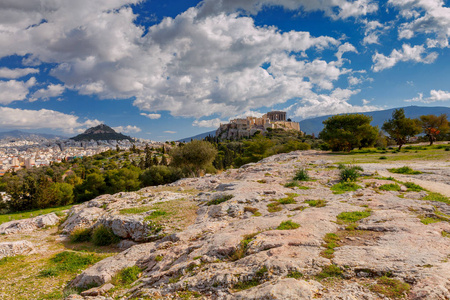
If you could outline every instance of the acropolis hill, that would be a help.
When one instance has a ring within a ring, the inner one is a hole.
[[[254,134],[258,131],[264,133],[269,129],[267,128],[276,129],[291,130],[300,131],[300,127],[298,122],[293,122],[286,118],[286,112],[278,111],[272,111],[265,114],[260,118],[254,117],[248,117],[240,119],[233,119],[228,123],[220,125],[216,132],[216,136],[220,139],[239,139],[239,138],[252,136]]]

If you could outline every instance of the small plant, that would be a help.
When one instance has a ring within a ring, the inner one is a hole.
[[[230,257],[230,258],[231,261],[235,261],[245,257],[246,251],[247,253],[249,243],[255,239],[256,235],[260,234],[257,231],[256,233],[245,235],[244,234],[243,239],[240,243],[237,248]]]
[[[261,214],[258,209],[259,208],[256,208],[247,206],[245,207],[244,208],[244,212],[250,212],[255,216],[261,216]]]
[[[341,170],[340,173],[340,182],[355,182],[360,175],[360,172],[363,171],[362,167],[358,166],[348,166],[340,165],[339,168]]]
[[[314,207],[325,207],[326,205],[326,201],[324,200],[307,200],[303,202],[307,203],[309,206]]]
[[[299,187],[300,186],[298,182],[299,181],[294,180],[292,181],[291,181],[285,184],[284,187],[289,188]]]
[[[73,243],[77,243],[86,242],[90,241],[92,232],[93,231],[89,228],[78,228],[74,230],[73,230],[70,235],[70,241]]]
[[[164,256],[160,255],[158,255],[155,257],[155,261],[159,262],[163,260]]]
[[[291,230],[296,229],[300,227],[300,224],[295,223],[290,220],[283,222],[275,229],[280,230]]]
[[[385,160],[388,158],[385,156],[380,156],[379,159],[381,160]]]
[[[449,198],[443,195],[438,193],[430,192],[427,196],[423,197],[422,200],[435,201],[441,202],[445,203],[450,204],[450,202]]]
[[[115,235],[111,229],[106,227],[103,225],[99,225],[93,230],[92,235],[92,241],[95,245],[100,246],[105,246],[117,243],[121,240],[120,239],[119,237]]]
[[[267,204],[267,208],[268,212],[277,212],[282,210],[282,208],[279,202],[274,202]]]
[[[389,278],[385,276],[382,277],[377,280],[377,284],[375,284],[369,287],[369,289],[373,292],[379,293],[391,298],[399,298],[404,296],[409,292],[410,288],[409,284],[400,281],[396,279]]]
[[[371,211],[369,210],[364,210],[366,211],[345,212],[340,213],[337,217],[337,219],[344,223],[354,223],[362,219],[370,216],[371,215]]]
[[[311,179],[309,175],[308,174],[307,170],[304,168],[300,168],[296,173],[293,179],[294,180],[303,181],[307,181]]]
[[[363,188],[362,187],[352,182],[339,182],[339,183],[332,186],[331,189],[333,192],[333,194],[342,194],[349,191],[355,191],[361,188]]]
[[[259,180],[257,180],[257,182],[263,184],[267,183],[267,180],[263,179]]]
[[[335,248],[340,246],[338,242],[340,241],[340,237],[337,235],[333,233],[330,233],[326,234],[323,240],[324,240],[325,244],[322,245],[327,249],[321,252],[321,254],[322,256],[326,258],[331,259],[334,257],[334,248]]]
[[[400,191],[401,189],[401,188],[398,184],[394,183],[395,184],[385,184],[380,186],[379,188],[380,190],[389,191]]]
[[[234,289],[239,291],[248,289],[256,286],[260,284],[264,276],[268,271],[267,267],[263,266],[262,268],[258,270],[255,274],[255,277],[249,280],[241,281],[237,283],[233,286]]]
[[[419,192],[425,190],[425,189],[418,185],[411,182],[406,182],[402,184],[406,187],[407,187],[407,191],[410,192]]]
[[[442,237],[445,237],[450,238],[450,233],[445,231],[442,231],[441,233]]]
[[[420,220],[423,224],[428,225],[433,223],[437,223],[445,220],[442,220],[444,219],[433,217],[421,217]]]
[[[388,169],[388,171],[392,173],[405,174],[413,175],[418,174],[422,174],[422,172],[414,170],[411,168],[407,166],[404,166],[400,168],[396,168]]]
[[[283,204],[295,204],[296,202],[296,200],[295,200],[293,195],[290,195],[287,197],[276,200],[278,203]]]
[[[205,204],[209,206],[212,205],[217,205],[221,203],[225,202],[233,198],[235,196],[227,194],[220,197],[212,200],[206,203],[208,204]]]
[[[143,271],[137,266],[131,266],[133,267],[128,267],[121,270],[112,278],[111,282],[116,286],[123,286],[131,284],[139,278],[139,274]]]
[[[320,273],[315,276],[319,279],[323,279],[331,277],[341,277],[343,272],[339,267],[333,264],[331,265],[325,266]]]
[[[298,279],[303,277],[303,274],[301,272],[297,271],[290,271],[286,276],[287,278],[291,278]]]

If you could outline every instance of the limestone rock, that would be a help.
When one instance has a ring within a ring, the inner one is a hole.
[[[5,257],[9,257],[19,255],[27,255],[32,253],[36,251],[32,243],[28,241],[16,241],[14,242],[4,242],[0,243],[0,259],[4,258]]]
[[[38,229],[43,228],[47,226],[53,226],[59,223],[59,218],[54,212],[49,214],[43,215],[32,218],[12,221],[0,224],[0,234],[14,234],[31,232]]]

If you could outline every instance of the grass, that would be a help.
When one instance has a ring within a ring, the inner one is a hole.
[[[146,206],[144,207],[139,207],[123,209],[118,212],[121,214],[138,214],[146,212],[152,209],[151,206]]]
[[[333,277],[341,277],[343,272],[338,266],[332,264],[332,265],[325,266],[322,270],[321,273],[317,274],[316,277],[318,279],[323,279]]]
[[[115,285],[116,286],[125,286],[129,285],[134,282],[138,279],[140,274],[143,270],[137,266],[133,266],[131,267],[125,268],[121,270],[112,278],[111,283]]]
[[[155,261],[159,262],[163,260],[164,256],[160,255],[158,255],[155,257]]]
[[[448,204],[450,204],[450,202],[449,198],[439,193],[430,192],[427,196],[423,197],[422,200],[435,201],[442,202]]]
[[[341,170],[340,173],[339,178],[340,176],[340,182],[355,182],[360,175],[360,172],[363,171],[362,167],[358,166],[351,165],[347,166],[340,164],[338,168]]]
[[[390,278],[383,276],[378,279],[376,283],[368,288],[373,292],[378,293],[390,298],[400,298],[404,296],[409,292],[410,288],[409,284],[403,282],[399,280]]]
[[[153,220],[162,216],[166,216],[168,213],[164,211],[160,210],[156,210],[152,212],[149,215],[144,218],[145,221],[152,220]]]
[[[445,231],[442,231],[441,233],[442,237],[450,238],[450,233]]]
[[[48,277],[57,276],[63,273],[76,273],[92,265],[101,260],[101,257],[93,254],[83,254],[75,252],[68,251],[64,251],[55,255],[55,256],[51,258],[47,268],[40,271],[39,275],[43,277]]]
[[[70,209],[73,205],[68,205],[66,206],[43,209],[26,211],[13,213],[5,214],[0,215],[0,224],[11,221],[15,220],[19,220],[29,218],[47,214],[54,212],[58,215],[62,215],[61,214],[62,211]]]
[[[349,191],[355,191],[361,188],[363,188],[362,187],[352,182],[339,182],[339,183],[334,185],[330,188],[333,192],[333,194],[342,194]]]
[[[325,207],[326,205],[326,201],[324,200],[307,200],[303,202],[306,203],[311,207]]]
[[[289,194],[288,197],[283,198],[276,200],[278,203],[286,205],[287,204],[295,204],[296,202],[297,201],[293,198],[297,196],[296,194]]]
[[[275,229],[280,230],[292,230],[296,229],[300,227],[300,224],[298,224],[290,220],[283,222]]]
[[[235,196],[227,194],[220,197],[212,200],[206,203],[208,204],[205,204],[209,206],[212,205],[217,205],[221,203],[225,202],[233,198]]]
[[[326,234],[323,240],[324,240],[325,244],[321,245],[327,248],[325,250],[321,252],[321,256],[326,257],[324,258],[332,259],[334,256],[334,248],[341,246],[339,245],[340,237],[334,233],[330,233]]]
[[[259,212],[258,208],[256,208],[247,206],[245,207],[244,208],[244,212],[250,212],[254,215],[252,216],[259,216],[263,215]]]
[[[420,171],[414,170],[411,168],[407,166],[404,166],[400,168],[392,168],[387,170],[392,173],[403,174],[414,175],[418,174],[422,174],[422,172]]]
[[[89,242],[91,240],[92,230],[91,228],[78,228],[74,230],[73,230],[70,235],[70,241],[73,243]]]
[[[297,271],[290,271],[286,276],[287,278],[291,278],[298,279],[303,277],[303,274],[301,272]]]
[[[344,223],[354,223],[362,219],[370,216],[371,215],[371,211],[370,210],[366,210],[364,211],[344,212],[340,213],[337,217],[338,220]]]
[[[260,285],[265,275],[268,271],[267,267],[265,266],[264,266],[258,270],[253,278],[248,280],[237,282],[239,283],[234,284],[233,289],[240,291],[248,289]]]
[[[92,241],[94,245],[101,246],[105,246],[117,243],[121,240],[120,239],[119,237],[115,235],[111,229],[106,227],[103,225],[98,225],[92,232]]]
[[[385,184],[380,186],[379,189],[385,191],[400,191],[401,189],[401,188],[398,184],[394,183],[392,184]]]
[[[257,231],[256,233],[245,235],[244,234],[243,238],[237,248],[230,257],[231,262],[232,261],[235,261],[245,257],[246,251],[247,253],[249,243],[255,239],[256,235],[260,234]]]
[[[273,212],[277,212],[282,210],[281,204],[278,202],[274,202],[267,204],[267,208],[268,212],[272,213]]]
[[[417,192],[424,191],[425,189],[418,185],[411,182],[404,182],[403,184],[406,188],[407,186],[407,191],[410,192]]]
[[[444,219],[433,217],[421,217],[420,220],[423,224],[428,225],[434,223],[436,223],[444,221]]]
[[[309,177],[308,171],[304,168],[300,168],[302,169],[297,170],[295,175],[293,179],[293,180],[302,181],[307,181],[311,180],[310,175]]]

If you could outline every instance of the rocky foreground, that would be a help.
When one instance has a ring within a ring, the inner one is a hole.
[[[387,299],[398,297],[410,299],[450,299],[450,205],[442,202],[420,200],[430,193],[426,191],[412,191],[399,181],[400,191],[387,191],[380,189],[383,185],[396,183],[390,178],[382,178],[379,174],[387,171],[384,165],[369,165],[356,183],[362,187],[355,191],[335,195],[330,188],[338,182],[339,172],[334,164],[313,150],[278,155],[218,175],[184,179],[170,185],[143,189],[135,193],[122,193],[102,196],[73,208],[62,226],[62,233],[70,234],[81,228],[92,228],[102,224],[123,239],[118,246],[126,250],[114,256],[106,258],[78,275],[70,284],[75,287],[100,286],[78,295],[71,295],[69,299],[176,299],[184,298],[217,299]],[[142,276],[122,295],[113,294],[109,281],[120,271],[136,265],[142,269]],[[426,183],[439,182],[439,188],[450,192],[450,171],[448,161],[436,166],[414,167],[425,172],[419,179]],[[174,204],[187,213],[179,221],[165,222],[152,222],[150,216],[163,207],[165,203]],[[300,182],[300,186],[285,187],[299,168],[306,168],[313,180]],[[343,217],[360,214],[360,220],[350,220]],[[402,176],[402,182],[414,180],[412,176]]]

